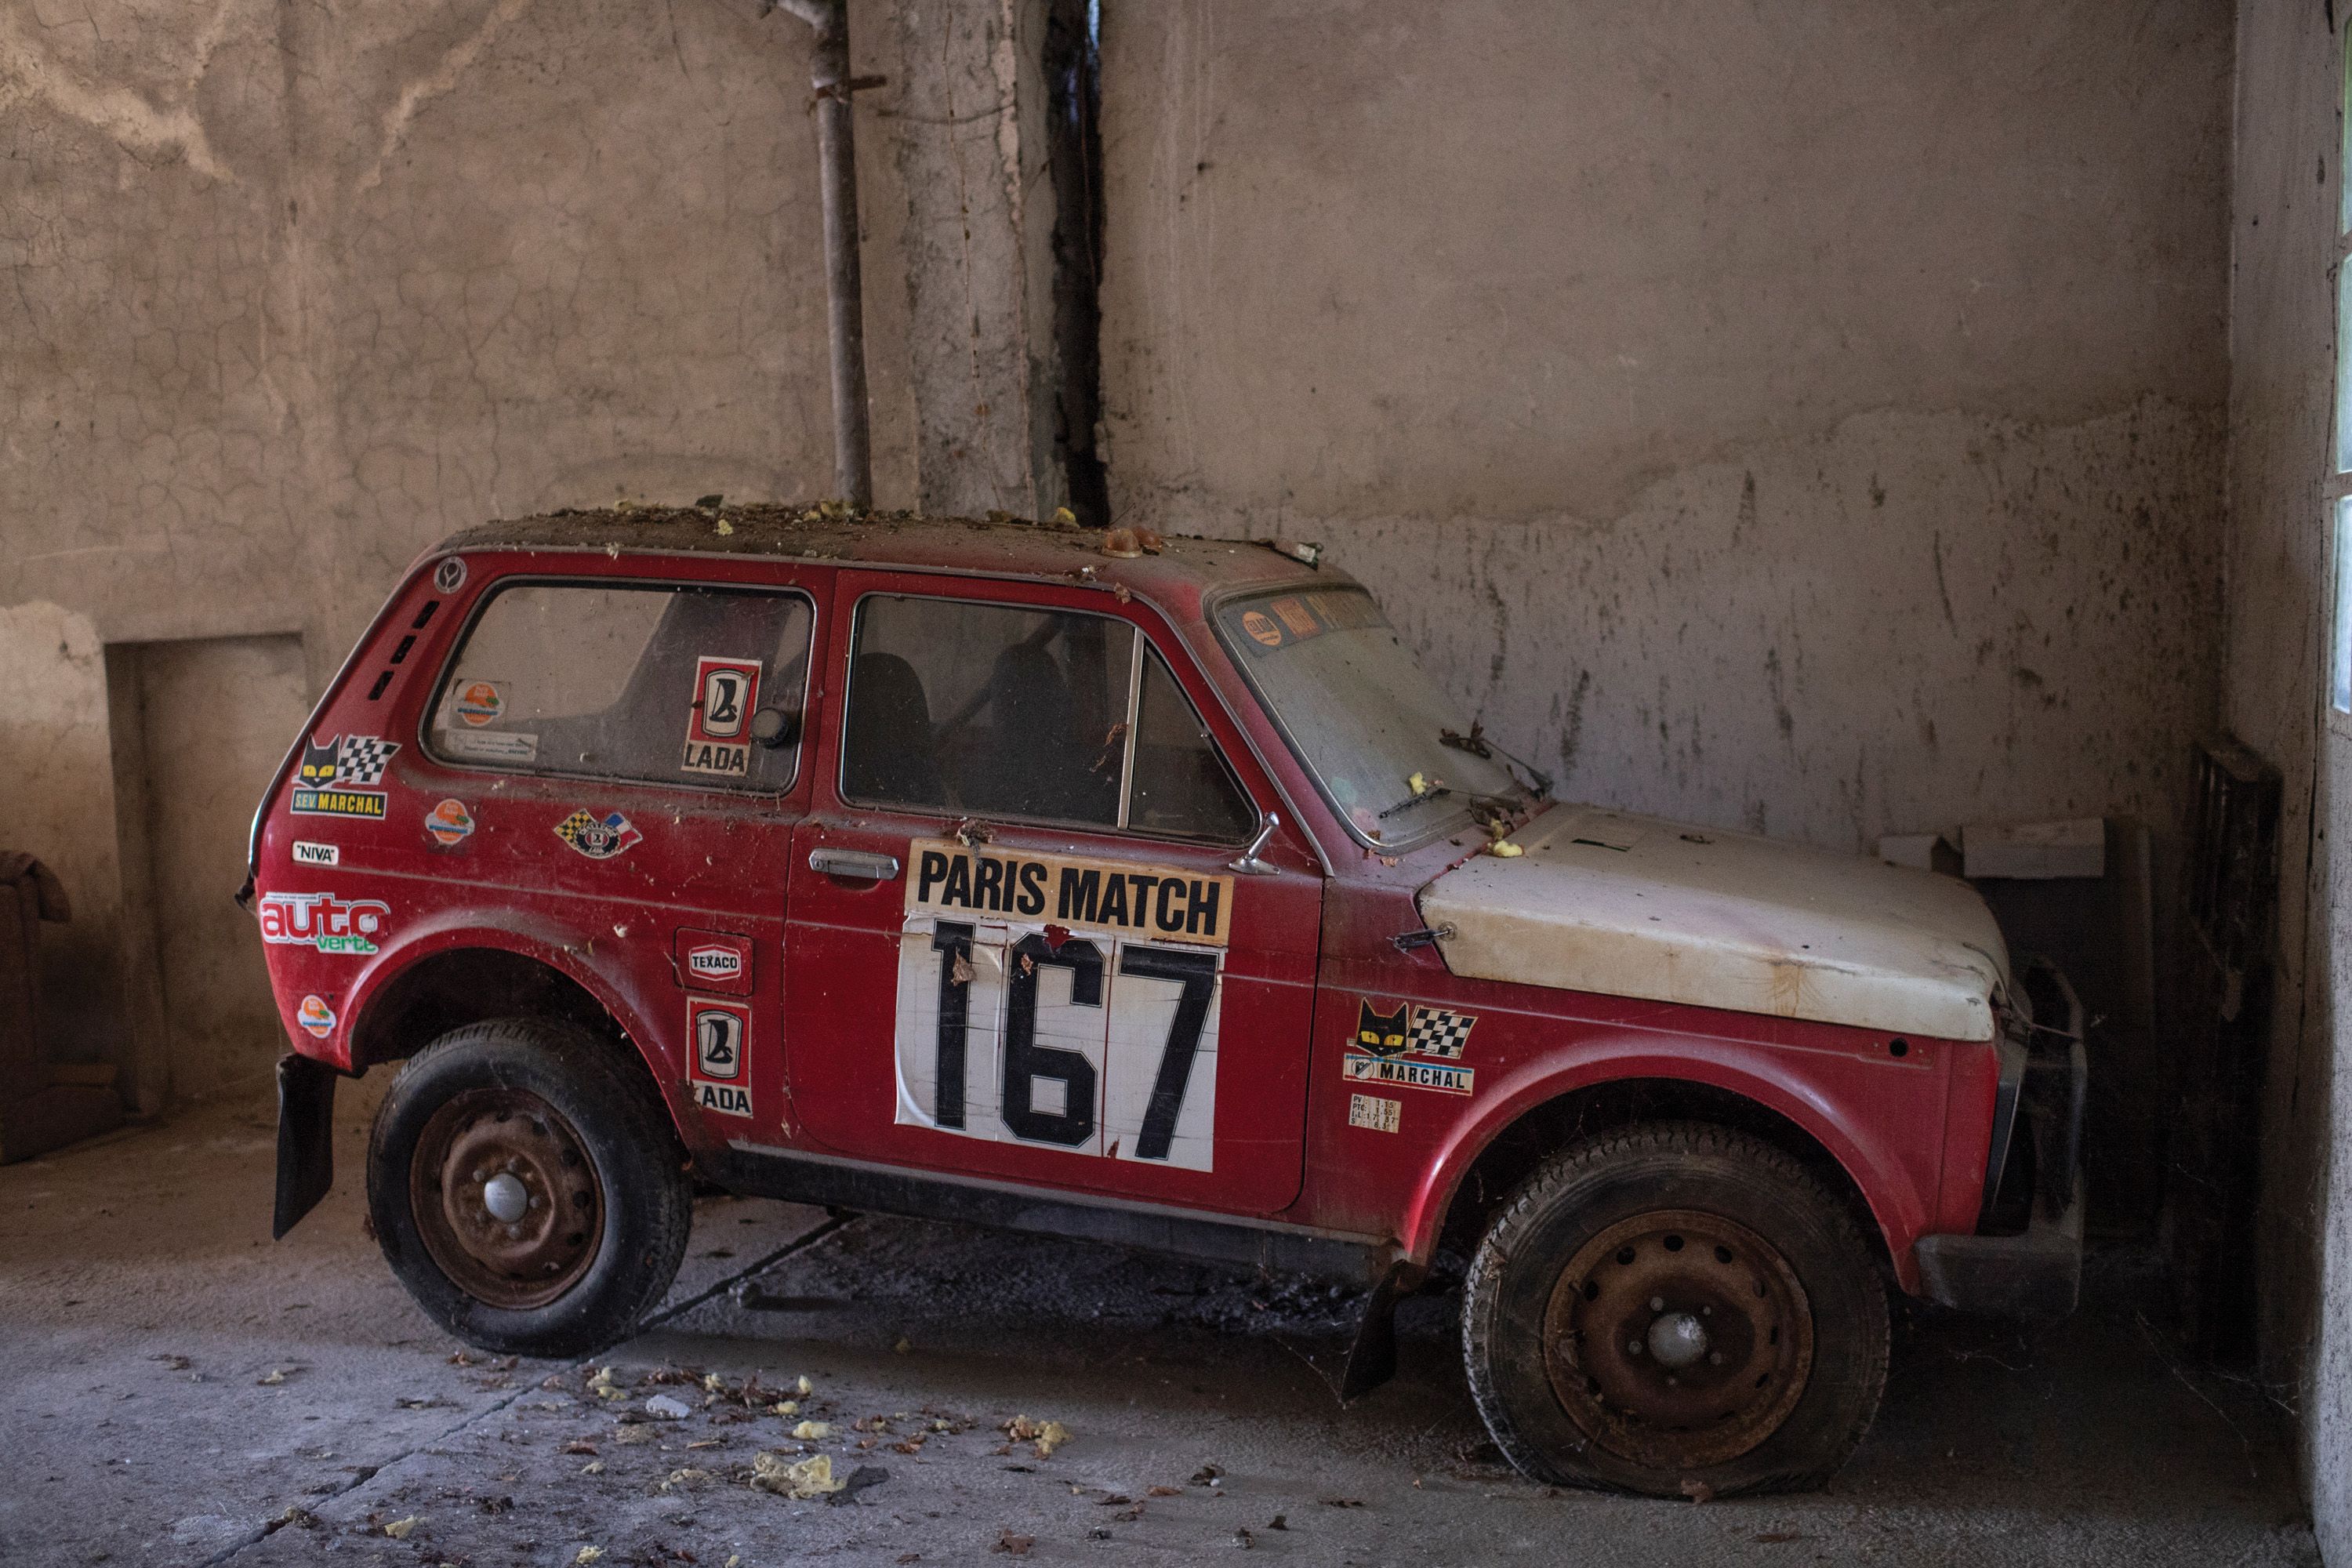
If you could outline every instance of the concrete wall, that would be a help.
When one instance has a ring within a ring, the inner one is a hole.
[[[2337,204],[2341,182],[2337,118],[2343,41],[2320,6],[2247,5],[2241,13],[2234,172],[2231,509],[2223,709],[2225,723],[2284,773],[2278,991],[2265,1091],[2262,1226],[2264,1373],[2301,1415],[2315,1528],[2328,1563],[2352,1563],[2352,1163],[2331,1152],[2352,1144],[2352,1090],[2339,1000],[2352,968],[2352,936],[2343,929],[2347,868],[2331,847],[2352,830],[2352,796],[2336,787],[2352,757],[2352,727],[2326,712],[2324,683],[2336,557],[2328,520]]]
[[[1977,818],[2129,812],[2173,832],[2184,814],[2189,742],[2215,714],[2222,463],[2230,7],[2210,0],[1944,5],[1855,0],[1774,7],[1663,3],[1370,6],[1349,0],[1175,1],[1105,10],[1105,397],[1115,513],[1175,530],[1319,538],[1370,584],[1459,697],[1579,796],[1843,846]]]

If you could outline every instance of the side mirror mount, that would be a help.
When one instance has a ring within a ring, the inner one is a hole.
[[[1258,832],[1240,856],[1228,864],[1228,870],[1244,875],[1276,875],[1279,869],[1261,858],[1262,852],[1270,842],[1281,821],[1277,813],[1268,812]]]
[[[800,727],[799,715],[776,708],[761,708],[752,717],[750,728],[751,740],[763,748],[772,750],[790,744],[797,738]]]

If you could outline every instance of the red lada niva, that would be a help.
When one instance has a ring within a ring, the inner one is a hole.
[[[1841,1464],[1873,1418],[1886,1372],[1889,1287],[1968,1310],[2064,1312],[2080,1277],[2081,1012],[2055,970],[2012,963],[1987,907],[1956,879],[1549,799],[1548,780],[1454,710],[1363,589],[1301,546],[1110,535],[1065,527],[710,508],[561,514],[462,532],[411,569],[325,695],[257,813],[248,889],[294,1054],[281,1063],[278,1234],[328,1190],[333,1082],[396,1061],[365,1173],[373,1226],[391,1267],[426,1311],[466,1342],[508,1352],[583,1354],[623,1337],[663,1295],[681,1258],[697,1179],[743,1194],[1034,1230],[1356,1281],[1368,1294],[1343,1383],[1352,1395],[1389,1374],[1394,1301],[1460,1258],[1467,1381],[1499,1447],[1532,1477],[1667,1495],[1815,1484]]]

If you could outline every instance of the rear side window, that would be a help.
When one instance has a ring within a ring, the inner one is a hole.
[[[1227,842],[1245,841],[1255,828],[1255,812],[1161,658],[1124,621],[1101,616],[913,597],[873,595],[860,603],[855,631],[843,748],[842,789],[845,800],[943,813],[1013,817]]]
[[[776,792],[789,787],[794,775],[813,618],[809,602],[800,595],[687,586],[521,584],[499,589],[478,615],[449,668],[429,716],[427,750],[440,760],[463,766]]]

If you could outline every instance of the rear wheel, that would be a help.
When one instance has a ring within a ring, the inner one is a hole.
[[[1573,1146],[1543,1165],[1494,1220],[1465,1284],[1465,1342],[1471,1388],[1496,1443],[1522,1471],[1547,1481],[1676,1497],[1702,1486],[1717,1494],[1820,1485],[1844,1461],[1869,1426],[1884,1387],[1887,1341],[1886,1296],[1861,1233],[1837,1200],[1789,1155],[1749,1137],[1704,1124],[1673,1122],[1611,1132]]]
[[[560,1357],[598,1350],[628,1334],[674,1279],[691,1224],[691,1194],[683,1155],[657,1099],[635,1066],[576,1026],[544,1020],[499,1020],[454,1030],[404,1063],[376,1118],[367,1175],[371,1213],[383,1255],[420,1307],[467,1343],[502,1352]]]

